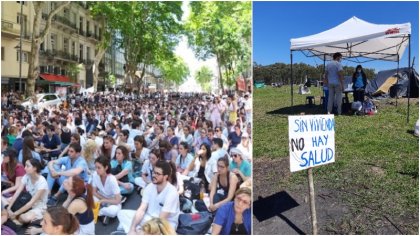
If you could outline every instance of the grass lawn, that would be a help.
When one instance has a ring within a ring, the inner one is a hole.
[[[419,115],[419,106],[418,99],[410,99],[410,122],[406,124],[407,99],[398,99],[398,107],[395,106],[395,99],[388,99],[375,102],[378,107],[378,113],[373,116],[362,116],[350,115],[336,116],[335,145],[336,154],[335,163],[314,168],[314,181],[325,188],[347,191],[352,193],[342,199],[353,213],[366,214],[365,208],[370,209],[368,218],[387,218],[394,222],[403,234],[418,234],[419,190],[418,172],[419,168],[419,139],[411,133]],[[288,121],[287,117],[290,112],[290,86],[284,86],[280,88],[269,87],[261,89],[255,89],[253,93],[253,106],[254,160],[289,158],[288,141]],[[289,178],[280,179],[275,183],[279,189],[292,189],[307,184],[306,171],[291,173]],[[310,108],[304,105],[306,96],[297,94],[297,86],[295,86],[293,115],[302,112],[308,114],[319,114],[323,111],[317,106]],[[319,105],[320,88],[311,87],[311,95],[316,97],[316,104]],[[362,223],[356,232],[361,233],[371,233],[368,228],[373,226]],[[264,173],[254,173],[254,177],[259,176]]]

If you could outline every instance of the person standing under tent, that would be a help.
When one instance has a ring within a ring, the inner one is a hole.
[[[344,87],[344,81],[343,70],[342,66],[340,62],[342,58],[342,54],[337,52],[333,56],[333,61],[327,64],[326,71],[326,80],[328,84],[329,91],[328,106],[328,113],[331,114],[333,110],[334,103],[337,107],[337,115],[341,115],[342,94]]]
[[[365,73],[361,65],[359,65],[356,67],[356,71],[354,72],[352,77],[353,89],[354,102],[359,101],[362,103],[363,103],[364,99],[365,89],[367,85],[367,78]]]

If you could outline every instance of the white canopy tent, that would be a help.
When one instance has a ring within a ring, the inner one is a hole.
[[[290,55],[291,61],[291,78],[293,78],[293,51],[300,51],[305,55],[309,57],[317,57],[324,60],[324,69],[326,60],[331,60],[334,53],[338,52],[343,55],[343,59],[357,63],[362,63],[375,60],[396,61],[399,67],[399,62],[408,44],[409,47],[408,64],[410,68],[411,55],[410,50],[411,23],[395,24],[375,24],[364,21],[356,17],[353,17],[343,23],[329,30],[316,34],[299,38],[291,39]],[[291,103],[293,108],[293,79],[291,79]]]

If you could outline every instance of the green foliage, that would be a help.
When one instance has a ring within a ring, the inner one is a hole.
[[[177,85],[178,85],[182,84],[189,75],[190,71],[188,66],[181,57],[175,57],[171,60],[166,60],[162,62],[158,65],[158,67],[161,71],[164,80],[173,82]]]
[[[255,81],[263,81],[267,84],[270,84],[274,82],[282,82],[285,84],[290,84],[290,64],[281,63],[277,63],[270,65],[265,66],[259,65],[254,62],[253,69],[253,75]],[[305,81],[305,75],[307,75],[307,78],[315,78],[319,80],[322,78],[323,69],[323,65],[319,65],[316,67],[303,63],[293,64],[293,76],[295,84],[304,83]],[[344,76],[351,76],[355,71],[355,67],[343,66]],[[365,68],[364,69],[368,79],[374,79],[375,75],[375,69]]]
[[[124,50],[124,55],[129,69],[132,72],[136,70],[138,65],[157,65],[163,61],[173,59],[173,52],[175,47],[179,41],[179,36],[183,31],[181,19],[183,13],[181,8],[182,2],[156,2],[131,1],[127,2],[98,2],[98,7],[92,7],[93,14],[100,14],[106,17],[108,27],[116,32],[116,43],[120,48]]]
[[[77,76],[80,72],[81,70],[81,66],[78,64],[74,63],[70,63],[67,67],[67,71],[71,79],[75,82],[76,82]]]
[[[186,25],[186,29],[190,46],[192,47],[197,57],[204,60],[212,57],[216,57],[218,63],[219,69],[224,69],[223,74],[231,80],[241,73],[250,71],[251,33],[251,2],[248,1],[244,2],[228,2],[208,1],[200,2],[191,2],[191,14]]]
[[[398,108],[389,102],[395,102],[395,99],[376,101],[379,108],[378,114],[371,116],[349,116],[345,115],[336,117],[335,144],[336,155],[334,163],[314,168],[315,183],[325,188],[354,194],[339,199],[349,207],[350,212],[357,212],[366,210],[365,206],[369,206],[375,216],[381,217],[385,215],[398,222],[402,219],[410,219],[414,222],[418,222],[418,209],[419,143],[418,138],[411,133],[419,116],[419,106],[418,99],[411,99],[410,116],[410,123],[406,124],[407,99],[398,99]],[[254,159],[262,159],[267,158],[281,160],[289,158],[287,109],[290,105],[290,86],[284,86],[280,88],[269,87],[255,90],[253,98],[253,115]],[[304,105],[306,96],[297,94],[297,86],[295,86],[294,105],[302,108],[295,107],[294,114],[298,114],[301,110],[308,114],[319,114],[323,112],[318,106],[321,89],[311,87],[311,95],[315,96],[317,106],[309,107]],[[281,184],[280,188],[293,188],[307,184],[306,171],[301,171],[292,174],[291,178],[280,180]],[[399,225],[408,232],[417,232],[419,223],[406,225]],[[417,229],[412,231],[411,227]]]
[[[106,85],[109,87],[115,87],[116,83],[116,78],[114,74],[110,74],[106,76],[105,81]]]
[[[195,73],[194,77],[198,83],[204,91],[209,92],[211,91],[211,87],[210,83],[213,77],[213,73],[212,73],[211,69],[206,66],[203,66]]]

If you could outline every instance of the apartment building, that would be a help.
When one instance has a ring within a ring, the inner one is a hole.
[[[101,38],[103,27],[100,23],[91,17],[85,2],[71,2],[53,18],[50,30],[40,47],[39,62],[39,71],[40,75],[36,83],[37,88],[41,86],[43,91],[54,92],[59,87],[90,87],[93,83],[93,78],[92,67],[97,45]],[[19,89],[19,49],[15,45],[19,45],[20,21],[20,2],[2,2],[2,32],[1,49],[2,68],[1,77],[2,85],[15,90]],[[28,56],[30,52],[30,38],[32,31],[32,23],[34,18],[34,14],[32,2],[23,2],[22,21],[23,38],[22,45],[23,50],[22,63],[22,84],[25,84],[28,72]],[[42,17],[41,29],[45,28],[46,20],[49,12],[56,7],[57,2],[47,2],[43,10]],[[99,69],[104,68],[104,64],[100,64]]]

